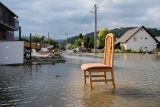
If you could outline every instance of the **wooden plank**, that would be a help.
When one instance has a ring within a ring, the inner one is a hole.
[[[113,81],[113,79],[107,79],[107,81]]]
[[[91,77],[105,77],[105,75],[91,75]],[[89,77],[89,75],[86,75],[86,77]]]
[[[85,75],[85,77],[89,77],[89,75]]]
[[[91,77],[105,77],[105,75],[91,75]]]
[[[40,49],[40,45],[35,43],[31,43],[31,48],[36,49]],[[29,48],[30,47],[30,43],[25,41],[24,43],[24,47]]]
[[[92,80],[92,82],[105,82],[105,80]]]

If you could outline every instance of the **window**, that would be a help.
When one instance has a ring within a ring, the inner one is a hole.
[[[136,37],[134,37],[134,43],[136,41]]]

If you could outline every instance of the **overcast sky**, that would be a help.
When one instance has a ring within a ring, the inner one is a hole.
[[[80,33],[85,34],[93,31],[94,29],[94,14],[89,11],[93,10],[93,7],[95,3],[96,3],[98,7],[98,29],[104,27],[111,29],[119,27],[141,26],[143,25],[147,27],[153,27],[157,28],[160,27],[160,0],[1,0],[1,2],[14,12],[14,13],[18,15],[19,19],[19,23],[22,28],[22,35],[29,35],[30,32],[34,34],[43,35],[47,35],[47,31],[53,39],[64,39],[66,38],[65,33],[68,33],[69,38],[70,37],[76,35]]]

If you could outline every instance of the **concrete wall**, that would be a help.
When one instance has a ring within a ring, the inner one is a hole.
[[[24,60],[23,61],[24,43],[23,41],[5,41],[7,42],[3,41],[0,41],[0,65],[9,64],[22,64]]]
[[[156,49],[157,45],[156,41],[152,38],[154,37],[149,36],[151,35],[149,34],[142,28],[138,31],[140,32],[138,32],[127,41],[128,42],[124,44],[126,48],[126,49],[130,49],[136,51],[140,51],[140,49],[143,51],[147,50],[148,51],[154,51],[152,50]]]

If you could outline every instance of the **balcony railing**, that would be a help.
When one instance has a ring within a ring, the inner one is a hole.
[[[16,19],[14,19],[14,23],[13,26],[17,31],[19,27],[19,21]]]
[[[5,26],[7,26],[14,29],[14,30],[18,30],[19,26],[19,22],[17,18],[13,17],[12,18],[8,18],[8,20],[6,20],[4,16],[0,16],[0,22]]]

